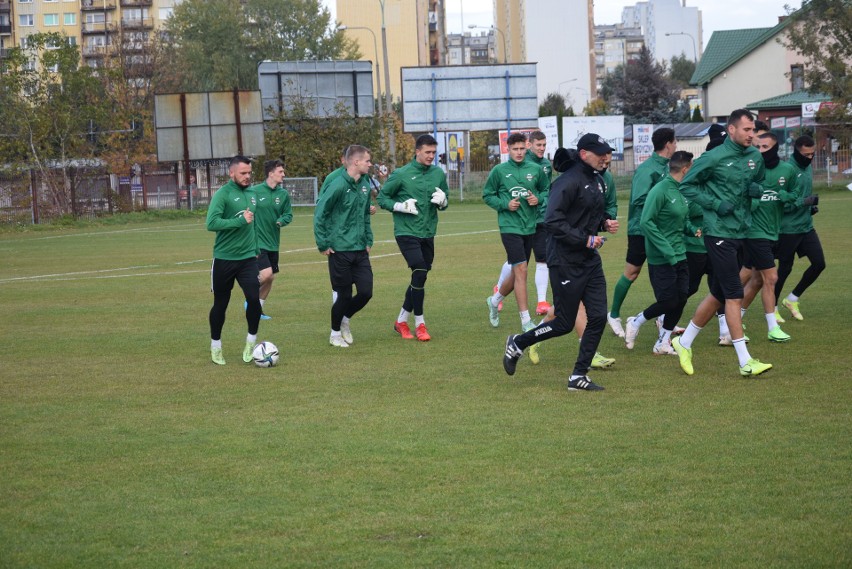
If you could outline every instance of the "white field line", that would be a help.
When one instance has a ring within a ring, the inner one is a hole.
[[[50,274],[0,279],[0,284],[5,284],[18,282],[59,281],[124,278],[137,277],[177,275],[200,273],[209,273],[210,269],[181,271],[162,271],[124,274],[120,275],[108,274],[123,271],[163,267],[163,265],[142,265],[120,268]],[[465,236],[492,233],[497,233],[497,229],[439,235],[435,237],[441,238]],[[291,263],[281,263],[282,267],[326,264],[328,260],[324,258],[314,261]],[[280,252],[284,254],[310,252],[318,252],[316,247],[288,250]],[[212,258],[173,263],[178,266],[200,263],[212,263]],[[399,256],[400,252],[377,255],[370,255],[371,260]],[[395,243],[395,240],[383,240],[375,242],[386,244]]]

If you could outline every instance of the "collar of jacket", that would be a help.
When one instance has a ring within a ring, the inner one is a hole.
[[[527,149],[526,158],[526,159],[534,162],[538,164],[540,164],[544,161],[544,157],[539,157],[534,153],[533,153],[531,149]]]
[[[743,146],[733,141],[730,136],[726,136],[723,145],[730,150],[739,154],[744,154],[752,146]]]
[[[427,171],[428,169],[432,167],[432,164],[428,164],[426,165],[419,163],[415,157],[410,163],[410,165],[418,170],[418,171],[423,172]]]

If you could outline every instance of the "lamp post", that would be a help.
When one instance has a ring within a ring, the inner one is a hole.
[[[557,93],[561,92],[561,87],[562,85],[571,83],[578,80],[576,79],[578,78],[571,78],[573,79],[566,80],[559,83],[557,87]],[[569,91],[570,93],[570,88],[568,92],[566,92],[566,97],[570,98]]]
[[[503,46],[504,50],[504,64],[508,63],[508,53],[506,39],[504,32],[495,26],[487,27],[472,24],[468,25],[468,29],[479,29],[494,30],[499,33],[502,39]]]
[[[671,32],[669,33],[665,33],[665,36],[669,37],[670,36],[675,36],[680,35],[687,36],[691,39],[693,48],[694,56],[694,61],[697,65],[698,61],[697,56],[696,42],[694,37],[690,33],[684,32]]]
[[[388,112],[388,116],[392,116],[392,100],[390,78],[388,58],[388,51],[385,12],[385,6],[386,0],[379,0],[381,11],[382,20],[381,31],[383,47],[383,57],[385,69],[385,87],[386,85],[385,98],[386,108]],[[390,160],[391,165],[395,167],[396,149],[394,125],[390,123],[388,137],[389,142]]]
[[[376,35],[371,28],[359,26],[338,25],[337,30],[341,31],[352,30],[366,30],[372,35],[374,44],[376,75],[377,100],[379,117],[383,117],[383,109],[381,83],[381,77]]]

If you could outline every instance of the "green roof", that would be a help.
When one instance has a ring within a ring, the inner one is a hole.
[[[799,90],[783,94],[746,105],[746,108],[755,110],[779,108],[788,108],[799,107],[803,104],[811,102],[822,102],[832,100],[831,96],[820,93],[812,94],[804,90]]]
[[[792,18],[788,17],[772,28],[761,28],[715,31],[712,35],[689,83],[700,86],[709,83],[714,78],[732,65],[775,36],[791,22]]]

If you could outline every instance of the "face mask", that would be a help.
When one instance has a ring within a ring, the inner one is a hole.
[[[771,148],[763,152],[762,156],[766,167],[770,169],[775,168],[779,164],[780,160],[778,153],[778,145],[776,144]]]
[[[794,155],[793,153],[794,158],[797,163],[802,169],[806,169],[811,164],[813,157],[807,157],[801,154],[798,149],[794,149]]]

